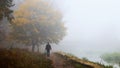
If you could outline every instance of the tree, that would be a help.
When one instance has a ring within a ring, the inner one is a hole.
[[[11,22],[12,18],[13,20],[12,12],[13,14],[13,10],[10,8],[15,5],[12,4],[13,0],[0,0],[0,44],[3,45],[2,42],[5,41],[6,37],[6,35],[7,35],[9,31],[7,30],[9,30],[9,26],[8,26]],[[9,22],[9,23],[8,24],[8,22]]]
[[[48,42],[55,43],[57,43],[61,41],[65,35],[66,31],[66,29],[63,22],[62,17],[62,16],[61,12],[50,5],[49,2],[42,0],[25,0],[25,1],[19,8],[19,9],[14,12],[14,17],[16,18],[12,21],[13,23],[13,27],[11,35],[12,35],[13,40],[16,40],[23,43],[27,44],[32,45],[32,49],[34,52],[35,46],[38,46],[39,48],[39,44],[44,44]]]
[[[120,53],[111,53],[109,54],[105,54],[102,56],[103,60],[109,63],[115,64],[119,64],[120,66]]]
[[[4,17],[8,17],[7,18],[10,22],[13,18],[12,14],[13,12],[14,11],[10,8],[15,5],[12,4],[13,0],[0,0],[0,19],[1,21]]]

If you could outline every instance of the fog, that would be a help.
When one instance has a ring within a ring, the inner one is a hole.
[[[120,26],[120,18],[120,1],[118,0],[51,0],[52,3],[50,4],[54,4],[57,9],[61,10],[62,13],[63,11],[63,19],[67,28],[67,32],[66,36],[59,44],[55,45],[52,46],[53,52],[54,50],[61,51],[62,51],[73,54],[74,55],[81,58],[83,57],[87,57],[89,60],[96,61],[100,62],[101,61],[100,56],[105,53],[112,52],[120,52]],[[15,1],[19,3],[18,4],[22,2],[24,0],[19,0],[19,2],[16,0]]]
[[[28,59],[33,59],[35,63],[38,61],[37,64],[33,64],[33,61],[30,61],[32,66],[38,67],[40,66],[44,67],[43,63],[46,66],[53,67],[58,67],[58,65],[62,68],[63,67],[105,67],[116,68],[120,68],[120,22],[120,0],[12,0],[8,1],[1,1],[0,4],[3,5],[0,9],[0,44],[1,54],[3,54],[3,56],[1,56],[0,55],[1,59],[5,57],[7,60],[2,60],[2,63],[6,61],[10,59],[12,61],[11,59],[16,59],[20,58],[22,61],[25,56],[26,63],[22,65],[20,60],[21,65],[17,64],[19,66],[23,65],[26,66],[30,67],[28,61],[29,63]],[[52,60],[48,63],[47,60]],[[59,63],[58,62],[58,60],[62,60]],[[64,54],[60,54],[62,53],[66,53],[66,55]],[[38,58],[42,58],[44,60],[42,60]],[[18,57],[19,55],[18,54],[20,53],[20,57]],[[66,59],[70,59],[71,60],[66,60]],[[10,58],[7,56],[11,56]],[[13,61],[13,63],[17,63],[15,62]],[[71,63],[75,62],[75,64]],[[72,55],[74,56],[69,56]],[[30,56],[32,57],[27,57]],[[68,61],[69,63],[66,62]],[[7,64],[9,63],[8,61]],[[36,65],[39,64],[38,66]],[[16,66],[11,66],[14,67]]]
[[[77,56],[78,57],[86,57],[90,59],[91,60],[98,61],[98,57],[100,57],[103,53],[112,52],[119,52],[120,46],[120,10],[120,1],[118,0],[51,0],[56,3],[57,7],[62,11],[64,15],[64,19],[67,29],[67,34],[65,38],[59,44],[54,47],[54,49],[59,50],[61,51],[61,50],[66,52],[71,53]],[[56,48],[57,46],[57,49]]]

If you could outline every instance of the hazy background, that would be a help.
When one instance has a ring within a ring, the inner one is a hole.
[[[55,4],[55,7],[63,12],[63,19],[65,22],[67,29],[67,34],[65,38],[57,45],[53,45],[53,50],[63,51],[69,53],[71,53],[81,58],[82,57],[86,57],[90,59],[90,60],[97,61],[101,62],[100,56],[105,53],[110,52],[120,52],[120,0],[51,0],[52,3],[50,4]],[[24,0],[14,0],[19,3],[23,1]]]
[[[86,57],[90,59],[90,60],[99,61],[100,61],[100,55],[107,52],[115,52],[115,51],[119,52],[120,50],[120,0],[50,0],[56,3],[57,7],[57,8],[61,9],[61,10],[64,14],[64,21],[65,21],[68,32],[67,35],[62,42],[54,47],[54,49],[58,50],[60,50],[71,53],[79,57]],[[57,49],[56,48],[57,46]]]

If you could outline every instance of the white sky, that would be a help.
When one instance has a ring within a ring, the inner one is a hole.
[[[61,49],[67,50],[71,52],[72,51],[76,52],[84,50],[91,51],[113,51],[117,50],[116,51],[120,49],[120,0],[54,0],[52,1],[56,1],[57,5],[59,5],[59,9],[60,7],[64,13],[64,19],[66,23],[66,25],[68,29],[68,33],[64,40],[58,45],[61,45]]]

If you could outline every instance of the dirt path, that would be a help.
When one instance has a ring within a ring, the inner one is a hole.
[[[54,54],[51,54],[50,58],[53,62],[53,64],[54,68],[75,68],[73,66],[66,64],[66,61],[62,58]]]

